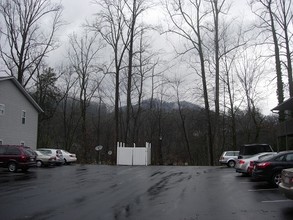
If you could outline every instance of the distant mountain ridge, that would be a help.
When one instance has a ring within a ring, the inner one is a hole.
[[[177,102],[168,102],[164,101],[163,100],[162,105],[161,104],[161,101],[157,99],[153,99],[152,102],[152,107],[155,108],[159,108],[160,106],[160,104],[163,110],[170,111],[179,109],[179,106]],[[180,102],[181,108],[185,109],[189,109],[198,110],[202,108],[202,107],[193,103],[185,101],[182,101]],[[151,105],[151,99],[148,99],[143,101],[142,100],[141,107],[144,109],[150,109]],[[137,107],[137,105],[133,106],[136,107]]]
[[[161,109],[167,112],[180,109],[177,102],[171,102],[163,101],[162,104]],[[182,109],[199,110],[203,109],[202,108],[202,107],[193,103],[185,101],[181,101],[180,104]],[[146,110],[147,110],[151,108],[151,99],[146,99],[148,100],[143,100],[141,103],[141,109]],[[89,106],[88,111],[92,112],[96,112],[99,105],[100,104],[92,100],[92,104]],[[153,99],[152,102],[152,108],[155,109],[159,109],[161,104],[161,101],[158,99]],[[102,104],[102,111],[107,111],[106,108],[105,104]],[[122,111],[126,110],[126,106],[119,107]],[[138,106],[138,104],[133,105],[133,107],[135,110]]]

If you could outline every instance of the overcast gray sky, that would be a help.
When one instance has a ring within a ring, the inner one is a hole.
[[[65,46],[68,39],[68,35],[74,32],[79,32],[81,26],[85,21],[85,19],[91,19],[93,14],[97,11],[97,6],[92,4],[92,0],[53,0],[53,2],[61,2],[64,8],[63,14],[63,18],[67,25],[63,27],[61,32],[59,32],[59,37],[62,46],[56,51],[52,53],[52,57],[48,59],[56,65],[56,58],[61,61],[63,57],[66,56]],[[254,19],[246,0],[234,0],[230,11],[233,17],[244,18],[242,22],[247,22]],[[270,110],[277,105],[276,95],[275,91],[268,91],[267,99],[263,100],[262,106],[264,114],[270,114]],[[148,18],[154,23],[162,21],[162,13],[159,7],[153,9]]]
[[[63,15],[63,20],[67,23],[58,34],[58,37],[61,42],[61,48],[54,52],[49,60],[50,63],[52,59],[54,63],[56,59],[61,53],[63,57],[65,52],[65,47],[68,40],[68,36],[74,32],[78,32],[81,30],[81,26],[86,20],[91,20],[95,12],[97,12],[97,5],[93,4],[93,0],[52,0],[52,2],[60,3],[64,6]],[[245,21],[246,20],[254,18],[252,17],[249,8],[245,0],[226,0],[233,2],[231,8],[229,12],[231,13],[233,17],[245,17]],[[159,6],[153,8],[149,11],[146,21],[155,24],[159,24],[164,18],[162,10]],[[161,39],[157,39],[160,41],[156,45],[161,45]],[[160,0],[151,0],[154,1],[160,2]],[[60,60],[59,58],[56,60]]]

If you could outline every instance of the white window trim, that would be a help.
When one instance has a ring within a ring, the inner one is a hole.
[[[21,117],[21,122],[22,124],[26,124],[26,111],[24,110],[22,110]]]
[[[5,114],[5,104],[0,104],[0,116],[6,115]]]

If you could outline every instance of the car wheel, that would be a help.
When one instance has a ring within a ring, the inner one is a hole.
[[[43,162],[39,160],[37,161],[36,162],[36,166],[38,167],[42,167],[43,166]]]
[[[281,180],[281,172],[279,171],[277,172],[275,172],[272,176],[270,182],[274,187],[278,187],[279,184]]]
[[[228,166],[231,167],[235,167],[235,161],[231,160],[228,162]]]
[[[10,162],[8,165],[8,170],[11,172],[16,172],[17,170],[17,166],[15,162]]]

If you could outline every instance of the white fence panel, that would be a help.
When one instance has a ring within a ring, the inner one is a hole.
[[[121,143],[117,143],[117,165],[150,165],[151,163],[151,145],[150,143],[146,143],[146,147],[135,147],[135,145],[134,143],[134,147],[125,147],[125,144]]]
[[[133,156],[133,152],[132,148],[128,147],[118,147],[117,149],[117,153],[118,159],[117,164],[122,165],[132,165]]]
[[[147,151],[146,159],[147,163],[146,165],[150,165],[151,163],[151,143],[147,143],[146,145]]]
[[[147,165],[146,160],[146,148],[133,148],[133,165]]]

